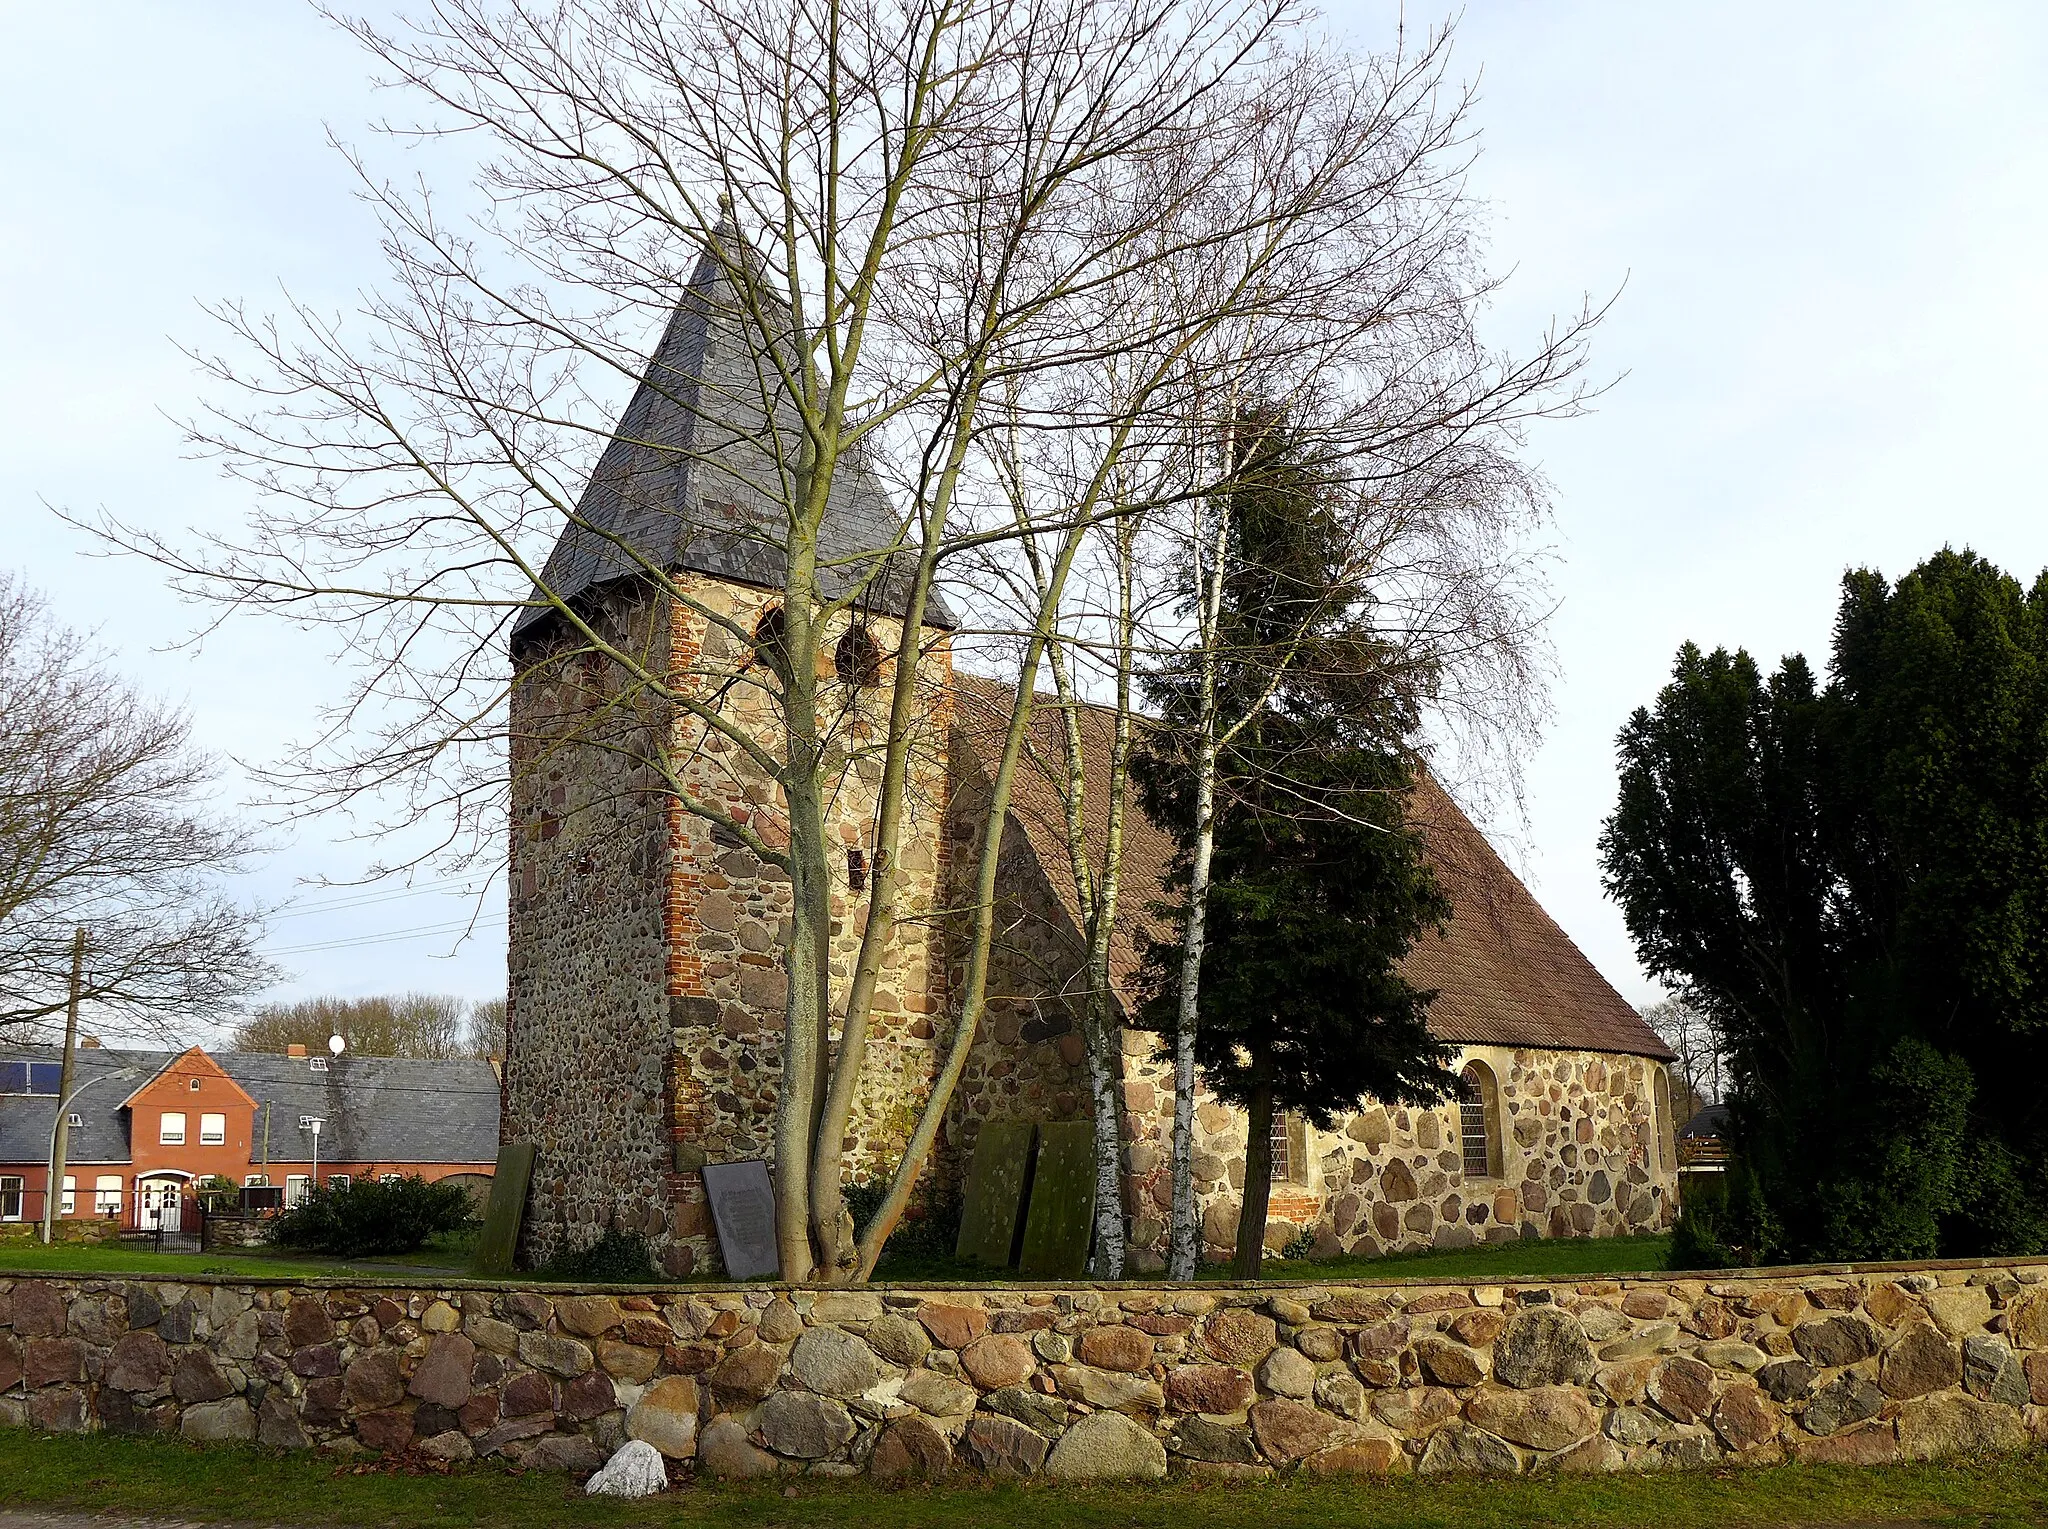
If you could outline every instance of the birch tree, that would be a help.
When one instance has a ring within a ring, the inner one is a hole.
[[[329,631],[352,686],[319,733],[271,776],[288,811],[380,813],[392,829],[436,821],[444,859],[475,862],[503,845],[507,697],[524,684],[590,675],[588,710],[510,748],[518,771],[573,745],[626,758],[661,795],[789,878],[785,1000],[773,1134],[778,1246],[787,1278],[864,1279],[916,1188],[977,1032],[985,999],[997,852],[1038,685],[1075,566],[1093,530],[1116,519],[1119,465],[1184,410],[1189,361],[1232,325],[1277,354],[1325,352],[1359,317],[1320,306],[1401,230],[1370,215],[1386,184],[1456,142],[1457,116],[1441,103],[1446,38],[1354,59],[1313,40],[1292,0],[702,0],[572,0],[544,10],[484,0],[445,0],[407,29],[342,22],[423,115],[401,134],[479,148],[474,214],[454,217],[431,186],[395,182],[358,154],[363,191],[383,219],[387,278],[351,315],[219,307],[224,345],[198,353],[224,395],[192,429],[256,495],[244,532],[188,538],[109,522],[107,535],[164,563],[188,593]],[[962,871],[966,982],[879,1211],[856,1235],[842,1199],[845,1137],[867,1070],[875,993],[897,932],[932,910],[905,905],[904,855],[934,703],[926,683],[936,591],[967,550],[1021,535],[995,482],[988,439],[997,397],[1007,427],[1089,441],[1087,471],[1027,527],[1045,551],[1042,595],[1005,628],[1016,695],[992,761],[990,816]],[[772,632],[701,596],[655,546],[585,512],[584,485],[614,450],[636,455],[644,480],[687,469],[728,476],[730,518],[661,532],[725,537],[775,588]],[[826,957],[835,855],[825,828],[856,764],[874,781],[873,877],[857,957],[838,986]],[[546,550],[572,532],[612,577],[703,623],[710,640],[680,659],[652,621],[624,628],[548,571]],[[646,360],[703,260],[739,350],[703,388]],[[883,695],[856,709],[819,678],[829,644],[875,609],[891,617]],[[613,430],[616,398],[637,386],[703,428],[656,441]],[[849,545],[831,511],[870,479],[888,490],[887,525]],[[504,662],[514,624],[545,618],[553,638],[531,668]],[[1113,355],[1126,380],[1114,394],[1084,385]],[[731,771],[732,792],[703,787],[707,759]]]

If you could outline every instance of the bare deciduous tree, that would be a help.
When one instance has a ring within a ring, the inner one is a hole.
[[[248,533],[191,546],[114,524],[108,535],[165,563],[192,593],[330,628],[356,663],[353,693],[277,783],[300,811],[395,802],[394,827],[437,816],[450,858],[490,856],[501,846],[507,699],[523,687],[586,674],[591,705],[511,743],[515,774],[573,744],[626,759],[683,813],[707,820],[788,877],[787,986],[774,1131],[779,1248],[786,1277],[865,1278],[921,1175],[982,1018],[998,850],[1036,688],[1089,537],[1131,511],[1116,487],[1126,462],[1169,452],[1219,371],[1340,374],[1339,358],[1417,289],[1361,304],[1379,263],[1426,236],[1432,206],[1458,195],[1442,157],[1459,129],[1441,101],[1446,39],[1372,58],[1344,58],[1309,38],[1293,0],[824,0],[570,0],[549,9],[445,0],[414,30],[345,24],[431,115],[417,131],[485,145],[483,214],[451,227],[433,196],[362,175],[386,225],[391,281],[358,315],[221,313],[237,352],[207,364],[240,398],[194,428],[261,496]],[[906,842],[927,806],[934,654],[983,641],[1006,654],[1015,695],[990,756],[989,818],[964,867],[965,985],[880,1209],[856,1238],[841,1195],[846,1131],[865,1072],[875,994],[894,941],[933,909],[906,905]],[[937,589],[967,552],[1023,537],[1043,553],[1033,598],[990,630],[940,631]],[[842,985],[828,956],[839,819],[873,823],[867,918]],[[990,444],[995,431],[1081,443],[1062,492],[1032,497],[1021,526]],[[775,594],[773,617],[737,611],[676,573],[678,548],[714,541]],[[859,622],[881,642],[880,693],[856,703],[831,678],[830,644]],[[609,622],[593,582],[653,592],[656,619]],[[689,377],[664,360],[697,324],[717,335],[718,356]],[[1570,372],[1568,340],[1507,378],[1533,394]],[[608,401],[629,386],[647,406],[614,431]],[[673,612],[705,633],[686,655],[667,638]]]
[[[1685,1097],[1674,1101],[1677,1110],[1675,1125],[1682,1128],[1700,1107],[1720,1102],[1723,1086],[1724,1052],[1710,1016],[1681,995],[1638,1007],[1642,1018],[1677,1055],[1679,1078]]]
[[[235,1030],[231,1042],[238,1051],[283,1052],[296,1043],[315,1055],[326,1055],[331,1035],[342,1035],[350,1054],[440,1060],[482,1054],[472,1049],[472,1004],[452,995],[414,992],[356,998],[316,997],[258,1007]]]
[[[76,930],[88,931],[78,997],[100,1028],[137,1029],[160,1036],[219,1016],[271,981],[275,972],[257,951],[263,930],[257,913],[227,897],[220,882],[253,848],[247,831],[205,810],[216,780],[211,762],[191,746],[188,721],[177,709],[149,701],[120,680],[88,638],[54,621],[43,600],[10,575],[0,572],[0,1035],[31,1036],[67,1006]]]

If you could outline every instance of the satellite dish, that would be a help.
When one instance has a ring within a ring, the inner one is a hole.
[[[335,1033],[330,1036],[328,1047],[330,1053],[336,1058],[340,1057],[346,1048],[346,1041],[340,1033]]]

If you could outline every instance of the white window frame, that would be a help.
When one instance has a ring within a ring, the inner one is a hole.
[[[244,1176],[244,1187],[271,1187],[269,1174],[265,1173],[253,1173]]]
[[[200,1146],[215,1146],[224,1145],[226,1130],[226,1115],[217,1111],[200,1114]]]
[[[328,1188],[332,1189],[336,1188],[345,1189],[352,1187],[353,1175],[349,1173],[330,1173],[326,1182]]]
[[[70,1217],[75,1214],[76,1175],[67,1174],[63,1177],[60,1201],[60,1217]]]
[[[96,1216],[118,1219],[121,1214],[124,1191],[124,1182],[120,1174],[96,1176],[94,1195],[94,1211]]]
[[[25,1180],[20,1176],[0,1175],[0,1222],[20,1222],[23,1218],[23,1204],[25,1197]]]
[[[378,1176],[378,1182],[382,1184],[395,1183],[401,1181],[404,1175],[397,1173],[385,1173]]]
[[[84,1124],[83,1116],[75,1112],[67,1113],[67,1127],[74,1129],[82,1128]]]
[[[311,1196],[311,1177],[305,1174],[291,1174],[286,1176],[285,1191],[285,1206],[289,1208],[302,1204]]]
[[[185,1112],[167,1112],[160,1114],[159,1145],[185,1145],[187,1136],[187,1116]],[[172,1121],[176,1121],[175,1132],[172,1125]]]

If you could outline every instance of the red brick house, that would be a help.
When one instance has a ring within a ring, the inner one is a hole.
[[[190,1223],[194,1186],[207,1179],[283,1188],[289,1201],[322,1184],[369,1176],[488,1177],[496,1160],[499,1114],[498,1078],[488,1061],[417,1059],[226,1052],[217,1056],[196,1045],[180,1053],[83,1047],[76,1056],[61,1217],[115,1219],[124,1229],[177,1230]],[[39,1222],[44,1211],[61,1057],[52,1048],[23,1048],[0,1054],[0,1222]]]

